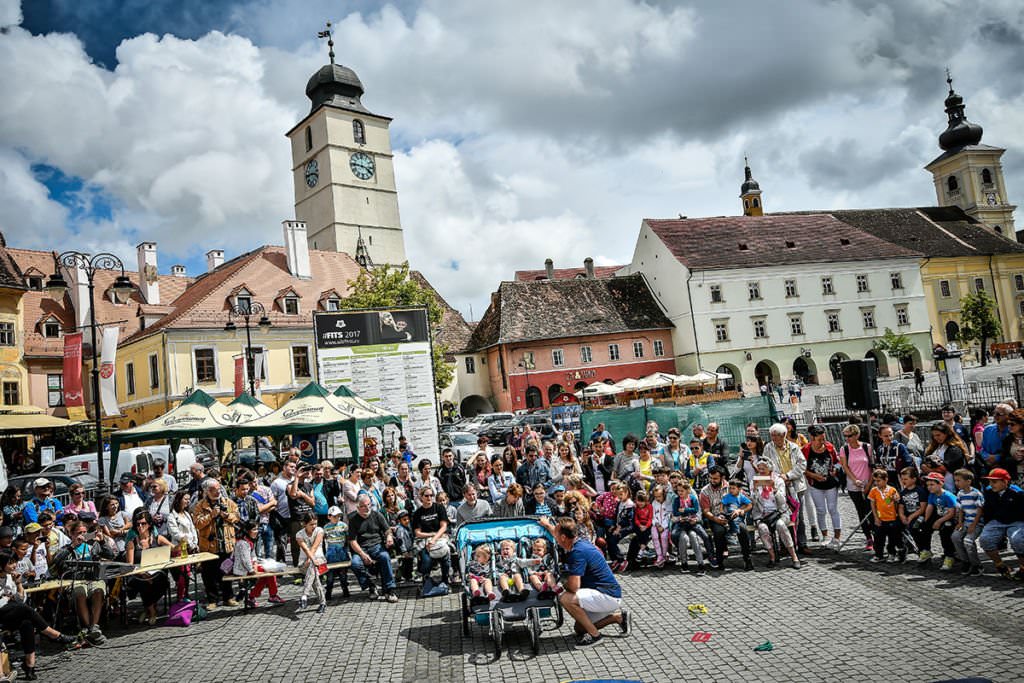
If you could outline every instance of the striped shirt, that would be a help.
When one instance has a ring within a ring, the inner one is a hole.
[[[971,488],[965,491],[959,491],[957,495],[957,499],[963,512],[963,523],[965,526],[971,524],[978,515],[983,506],[984,501],[984,497],[982,492],[972,486]]]

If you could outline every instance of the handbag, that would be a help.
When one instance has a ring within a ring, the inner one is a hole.
[[[232,573],[234,562],[233,557],[227,557],[220,565],[220,570],[223,574],[227,575]]]
[[[450,548],[447,539],[442,538],[427,547],[428,554],[432,559],[439,560],[449,556],[450,552]]]
[[[186,600],[172,604],[168,611],[168,616],[165,622],[166,626],[188,627],[194,619],[198,604],[194,601]]]
[[[317,574],[321,576],[328,572],[328,567],[326,562],[321,564],[316,564]]]

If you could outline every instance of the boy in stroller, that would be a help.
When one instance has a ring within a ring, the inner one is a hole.
[[[553,564],[553,558],[548,552],[548,541],[543,538],[535,538],[531,545],[532,553],[528,573],[528,579],[533,589],[543,596],[550,596],[557,595],[564,591],[561,585],[557,582]]]
[[[516,546],[513,540],[507,539],[500,542],[500,551],[496,563],[496,572],[503,599],[507,601],[516,602],[523,600],[529,595],[529,590],[524,588],[524,583],[519,560],[516,555]]]

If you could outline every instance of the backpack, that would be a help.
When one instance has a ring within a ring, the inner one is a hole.
[[[323,492],[323,481],[314,486],[313,492],[314,500],[314,512],[318,515],[326,515],[328,511],[328,506],[326,497]]]

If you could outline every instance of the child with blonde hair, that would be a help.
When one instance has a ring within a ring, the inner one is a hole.
[[[542,594],[549,593],[560,594],[563,590],[556,580],[553,557],[548,552],[548,541],[543,538],[535,538],[531,545],[532,551],[528,573],[528,578],[533,589]]]
[[[490,564],[492,553],[491,548],[486,543],[478,546],[473,553],[473,559],[467,564],[466,575],[473,600],[485,599],[493,602],[496,598],[490,574]]]
[[[499,556],[496,560],[496,572],[503,599],[513,601],[518,601],[526,598],[530,591],[524,589],[524,583],[520,566],[516,553],[516,546],[513,540],[507,539],[500,542]]]

